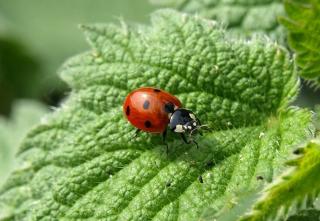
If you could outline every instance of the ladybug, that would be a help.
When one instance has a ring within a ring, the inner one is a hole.
[[[186,138],[185,134],[187,134],[191,137],[194,132],[202,126],[199,120],[193,112],[187,109],[182,108],[182,105],[178,98],[163,90],[151,87],[143,87],[133,91],[127,95],[123,105],[123,110],[124,114],[130,123],[137,128],[136,134],[142,131],[162,134],[163,140],[167,148],[168,153],[168,146],[165,141],[168,127],[172,131],[180,134],[184,142],[188,144],[195,143],[198,149],[198,144],[193,139],[188,141]]]

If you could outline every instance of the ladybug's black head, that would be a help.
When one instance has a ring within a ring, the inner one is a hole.
[[[196,130],[201,126],[200,123],[200,122],[192,111],[186,109],[180,108],[178,108],[171,114],[169,124],[169,128],[173,131],[177,133],[191,133]]]

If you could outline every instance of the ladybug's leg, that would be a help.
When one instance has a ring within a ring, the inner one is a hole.
[[[198,122],[200,129],[202,127],[201,120],[200,122],[199,118],[196,117],[196,119]],[[202,129],[198,130],[199,133],[202,137],[203,135],[203,134],[201,130]]]
[[[137,129],[135,132],[135,136],[139,136],[138,135],[141,131],[141,129]]]
[[[137,129],[135,132],[134,136],[131,138],[134,139],[138,136],[141,131],[141,129]]]
[[[190,141],[187,140],[184,133],[181,133],[181,136],[183,140],[186,144],[194,143],[196,145],[197,149],[199,148],[198,143],[193,139]]]
[[[169,149],[168,145],[166,141],[167,129],[165,129],[165,130],[162,134],[162,138],[163,142],[166,146],[166,153],[168,156]]]
[[[194,140],[191,141],[196,145],[196,148],[199,149],[198,143]]]
[[[184,133],[181,133],[182,140],[187,144],[190,144],[191,142],[187,140]]]
[[[202,125],[200,120],[198,120],[200,119],[196,117],[196,119],[201,127],[201,125]]]

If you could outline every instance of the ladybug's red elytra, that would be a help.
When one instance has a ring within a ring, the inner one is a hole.
[[[174,132],[179,133],[185,143],[195,143],[198,148],[198,144],[194,140],[188,141],[185,136],[185,132],[191,136],[193,132],[201,127],[200,121],[192,111],[182,108],[182,105],[178,98],[163,90],[151,87],[143,87],[130,92],[124,101],[123,108],[124,114],[130,123],[137,128],[137,132],[142,131],[154,133],[158,133],[163,135],[163,141],[165,142],[167,127]],[[168,152],[168,145],[165,143],[167,147]]]

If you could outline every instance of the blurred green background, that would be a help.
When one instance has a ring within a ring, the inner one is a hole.
[[[85,0],[69,0],[65,1],[59,0],[0,0],[0,113],[5,114],[9,114],[12,103],[16,98],[37,98],[51,105],[55,105],[63,95],[66,87],[59,79],[56,72],[62,63],[69,57],[89,49],[84,37],[78,27],[78,25],[83,23],[108,22],[115,21],[121,18],[129,22],[147,22],[149,15],[153,9],[152,5],[146,0],[95,0],[91,1]]]
[[[45,113],[48,113],[51,107],[58,106],[60,101],[68,94],[68,87],[59,78],[56,73],[63,62],[69,57],[90,49],[85,40],[84,36],[78,28],[78,24],[116,22],[121,18],[130,23],[148,23],[150,13],[156,9],[148,0],[32,0],[0,0],[0,178],[0,185],[14,164],[13,160],[13,154],[22,138],[31,127],[38,123]],[[302,87],[302,91],[295,104],[313,108],[315,104],[320,104],[320,93],[309,87],[305,82]]]

